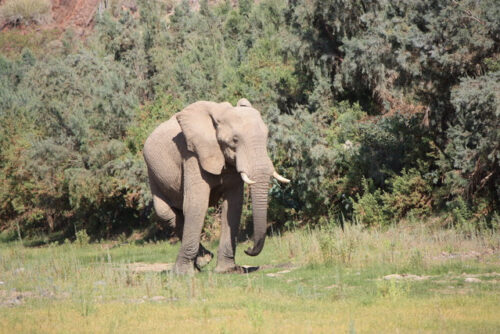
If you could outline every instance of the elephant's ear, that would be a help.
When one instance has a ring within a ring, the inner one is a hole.
[[[221,174],[225,161],[224,157],[217,140],[216,133],[210,111],[212,106],[205,102],[198,102],[187,107],[176,115],[177,120],[186,139],[188,150],[197,154],[200,163],[203,169],[212,174],[218,175]]]
[[[245,98],[240,99],[237,103],[237,107],[252,107],[251,103]]]

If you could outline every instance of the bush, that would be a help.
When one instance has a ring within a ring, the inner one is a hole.
[[[263,115],[270,129],[269,152],[278,172],[294,180],[288,185],[273,185],[268,216],[279,228],[357,220],[364,225],[382,225],[411,215],[424,216],[432,209],[446,210],[456,226],[465,224],[496,226],[500,207],[499,102],[499,7],[496,0],[430,1],[288,1],[284,0],[240,1],[236,7],[227,1],[212,5],[200,0],[200,10],[193,10],[188,0],[181,1],[171,14],[170,2],[137,0],[140,16],[117,10],[115,1],[97,17],[94,33],[84,43],[61,52],[47,53],[39,60],[26,50],[15,60],[0,59],[0,230],[12,228],[17,221],[23,236],[61,232],[72,237],[74,229],[85,229],[92,238],[128,231],[149,220],[150,195],[145,166],[141,153],[143,142],[153,128],[185,105],[201,99],[234,102],[245,96]],[[46,0],[6,0],[0,10],[3,16],[16,6],[50,3]],[[16,16],[11,23],[36,22],[29,14]]]
[[[85,229],[81,229],[83,230],[78,231],[75,233],[76,241],[79,246],[84,246],[89,244],[90,238],[87,233]]]
[[[404,168],[400,175],[395,175],[386,181],[389,190],[382,192],[380,188],[375,188],[371,179],[363,179],[362,185],[363,191],[362,195],[357,194],[353,203],[354,219],[358,222],[366,226],[380,226],[392,222],[397,222],[408,215],[419,217],[425,216],[431,212],[432,186],[421,174],[417,169],[413,168],[407,171]]]
[[[386,182],[390,185],[390,192],[386,192],[381,196],[384,203],[385,210],[389,213],[391,218],[397,221],[403,218],[410,213],[414,216],[420,217],[431,212],[431,185],[425,180],[417,169],[411,169],[407,171],[403,169],[402,174],[393,177]]]
[[[500,202],[500,134],[499,130],[500,124],[500,72],[493,72],[474,79],[464,79],[452,92],[451,99],[456,111],[456,117],[447,131],[449,141],[440,160],[441,167],[446,174],[445,182],[452,200],[456,197],[462,197],[472,204],[477,204],[483,199],[487,199],[491,203],[486,212],[491,214],[493,210],[498,209]]]
[[[0,8],[0,20],[3,20],[6,24],[17,25],[21,24],[23,25],[48,23],[52,19],[51,12],[52,5],[50,0],[6,0],[4,4]]]
[[[133,153],[141,152],[145,141],[147,138],[156,127],[163,122],[169,119],[176,113],[182,110],[182,104],[180,100],[176,99],[169,95],[159,94],[152,103],[147,104],[140,109],[131,125],[128,129],[127,138],[127,145]]]
[[[141,155],[137,152],[132,153],[126,144],[125,137],[138,109],[138,87],[133,74],[125,67],[109,58],[103,58],[93,53],[82,52],[58,58],[48,57],[43,61],[30,60],[31,66],[24,65],[20,67],[21,73],[17,74],[14,66],[0,66],[0,73],[21,81],[16,85],[0,86],[0,95],[11,97],[3,101],[6,115],[0,114],[8,126],[0,132],[1,156],[6,158],[1,164],[0,179],[2,183],[0,216],[8,221],[17,219],[23,233],[28,236],[40,233],[52,233],[63,230],[69,233],[73,224],[94,236],[108,236],[114,231],[119,232],[145,221],[142,213],[148,199],[146,168]]]
[[[385,224],[388,220],[384,213],[383,206],[382,197],[380,189],[374,191],[370,191],[370,187],[367,180],[363,178],[363,189],[364,193],[361,197],[358,193],[356,199],[353,203],[354,219],[358,222],[366,226],[381,226]]]
[[[303,222],[320,221],[340,220],[341,216],[351,211],[349,198],[355,193],[360,184],[362,174],[354,163],[359,151],[359,121],[365,114],[359,105],[342,102],[337,104],[329,110],[312,114],[306,110],[300,109],[295,110],[291,115],[279,115],[277,110],[270,110],[268,117],[269,130],[272,135],[269,145],[271,154],[274,159],[274,164],[279,167],[281,173],[294,180],[288,187],[272,187],[273,200],[272,205],[278,204],[287,209],[288,213],[300,213],[299,215],[286,217],[286,219],[294,219],[300,216]],[[274,219],[283,221],[283,215]]]

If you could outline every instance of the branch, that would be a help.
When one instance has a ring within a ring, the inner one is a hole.
[[[462,11],[468,15],[465,16],[476,21],[479,23],[484,25],[485,23],[485,22],[481,20],[475,16],[474,16],[470,10],[466,9],[458,8]],[[453,0],[451,1],[458,7],[460,7],[460,5],[457,1]]]

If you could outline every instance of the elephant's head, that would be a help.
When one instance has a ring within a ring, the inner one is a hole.
[[[274,175],[280,182],[290,182],[275,171],[272,163],[267,153],[268,130],[261,117],[260,112],[253,108],[247,99],[241,99],[234,108],[230,103],[218,103],[202,101],[192,104],[177,115],[177,119],[183,131],[189,150],[197,154],[201,167],[207,172],[217,175],[221,174],[225,167],[232,166],[239,172],[243,181],[250,185],[253,215],[254,233],[253,240],[255,245],[244,252],[253,257],[260,253],[264,245],[267,223],[267,203],[270,177]]]

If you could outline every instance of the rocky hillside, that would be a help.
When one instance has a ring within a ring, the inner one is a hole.
[[[9,12],[10,16],[2,15],[2,8],[5,8],[9,3],[17,0],[4,0],[0,2],[0,29],[5,30],[19,29],[22,30],[36,25],[36,29],[56,29],[65,30],[72,27],[79,35],[83,35],[92,28],[94,19],[96,13],[112,7],[113,10],[129,10],[136,13],[136,0],[115,1],[109,0],[50,0],[49,12],[43,12],[44,20],[39,19],[40,14],[36,13],[38,2],[43,3],[49,2],[46,0],[21,0],[22,6],[19,1],[16,9]],[[32,19],[23,16],[33,15]],[[14,12],[17,10],[19,13]]]
[[[85,28],[89,26],[93,19],[94,15],[102,1],[100,0],[52,0],[52,14],[54,23],[63,27],[73,26],[78,27]]]

